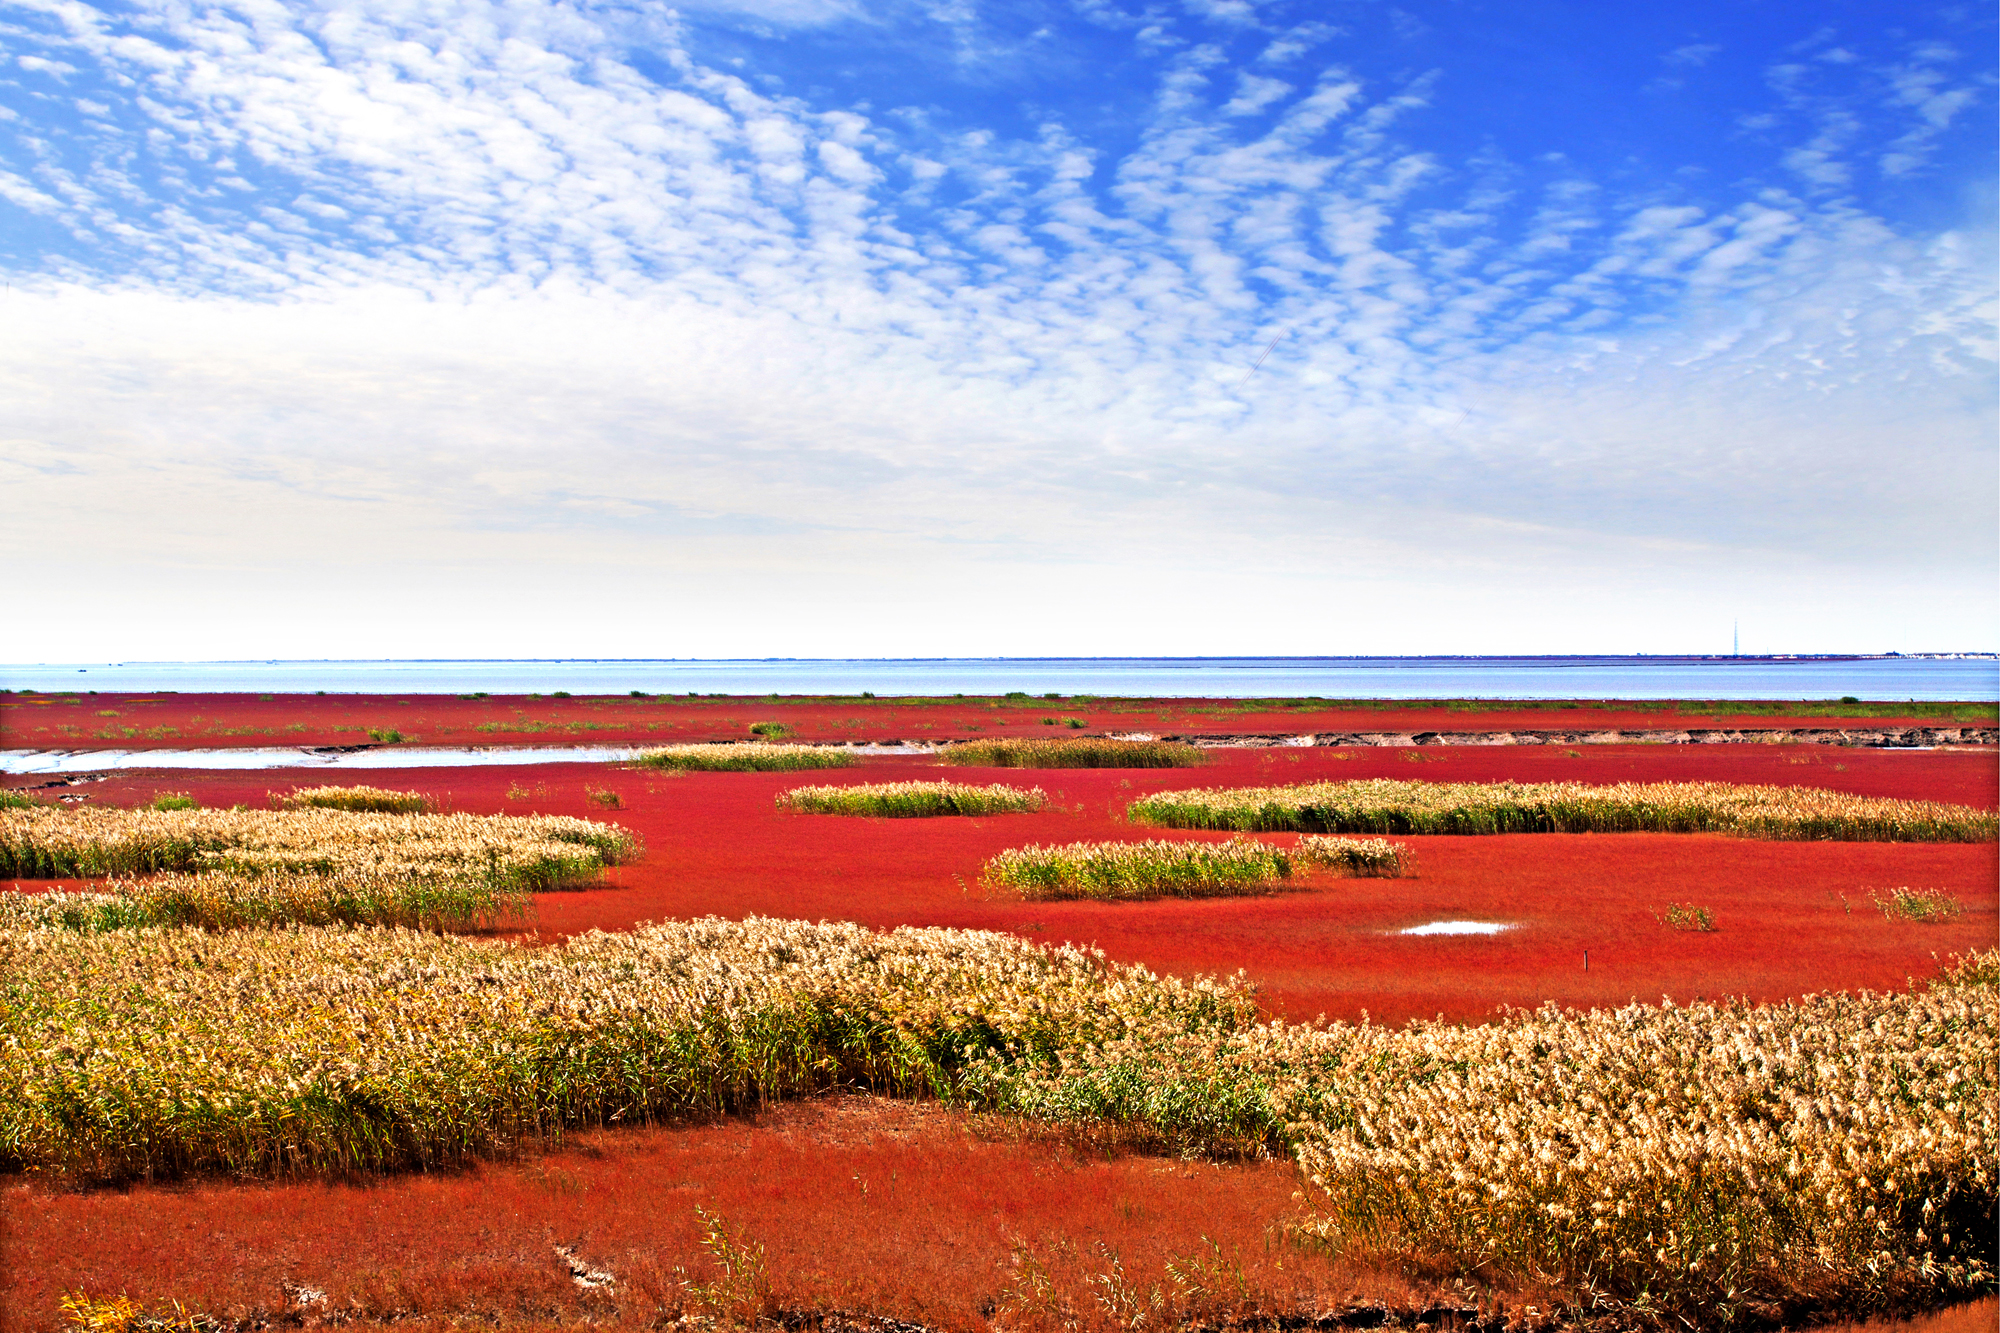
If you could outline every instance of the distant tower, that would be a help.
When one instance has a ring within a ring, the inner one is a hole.
[[[1740,621],[1732,621],[1732,656],[1740,656]]]

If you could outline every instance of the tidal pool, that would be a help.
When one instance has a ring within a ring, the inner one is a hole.
[[[375,769],[628,762],[656,746],[586,747],[437,747],[382,745],[362,747],[249,747],[232,749],[41,751],[0,751],[0,773],[55,775],[123,769],[255,770],[300,768]],[[894,746],[844,746],[853,754],[910,755],[932,753],[936,747],[915,744]]]

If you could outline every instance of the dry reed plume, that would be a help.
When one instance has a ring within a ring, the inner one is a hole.
[[[362,922],[460,930],[525,917],[530,893],[582,886],[637,848],[626,830],[569,817],[359,814],[311,807],[282,812],[33,809],[0,811],[0,872],[25,877],[120,876],[108,885],[117,907],[95,902],[99,894],[38,910],[37,920],[93,930],[145,925],[242,926]]]
[[[2000,953],[1979,955],[1916,994],[1813,997],[1790,1005],[1642,1006],[1579,1015],[1548,1008],[1477,1028],[1263,1024],[1241,983],[1187,982],[982,932],[706,919],[530,949],[380,928],[65,931],[17,925],[0,931],[0,1166],[98,1179],[207,1170],[262,1174],[445,1163],[553,1137],[570,1125],[716,1113],[841,1083],[1145,1136],[1195,1152],[1293,1150],[1313,1186],[1310,1236],[1474,1273],[1501,1270],[1560,1281],[1589,1307],[1674,1326],[1721,1328],[1810,1315],[1890,1310],[1991,1289],[2000,1101]]]
[[[892,783],[798,787],[776,795],[777,808],[801,813],[891,817],[975,816],[1039,811],[1046,803],[1046,795],[1040,788],[1022,789],[999,784],[985,786],[948,782],[913,781]]]
[[[1199,748],[1181,742],[1124,740],[1107,738],[1082,738],[1074,739],[1001,739],[955,742],[939,751],[944,763],[969,766],[1035,768],[1160,768],[1197,766],[1203,760]]]
[[[1163,980],[1074,949],[1047,950],[1004,936],[929,928],[876,933],[857,926],[715,919],[585,935],[541,950],[384,928],[293,928],[269,931],[126,930],[96,933],[30,928],[0,929],[0,969],[11,981],[0,1007],[0,1166],[103,1179],[204,1170],[262,1173],[439,1164],[558,1135],[566,1125],[714,1113],[844,1083],[909,1094],[950,1095],[969,1057],[998,1047],[1039,1053],[1122,1035],[1133,1023],[1221,1030],[1251,1021],[1250,998],[1231,987]]]
[[[529,889],[555,888],[588,877],[632,850],[632,836],[618,827],[564,816],[386,815],[315,809],[283,811],[62,809],[0,810],[0,875],[43,878],[131,875],[162,871],[229,870],[252,874],[275,871],[433,876],[472,875]]]
[[[1719,783],[1441,783],[1374,779],[1265,788],[1187,790],[1157,793],[1132,801],[1127,813],[1134,821],[1173,828],[1407,834],[1493,834],[1517,832],[1715,831],[1762,839],[1960,842],[1989,841],[2000,835],[2000,815],[1971,807],[1863,796],[1820,789]]]
[[[0,893],[0,925],[12,923],[97,931],[152,926],[187,926],[215,930],[303,925],[369,924],[444,931],[476,930],[524,922],[532,916],[532,896],[527,890],[485,878],[344,872],[244,874],[230,870],[198,873],[171,872],[132,880],[108,879],[101,891],[37,894]]]
[[[278,809],[297,809],[318,808],[362,812],[416,814],[432,808],[433,803],[424,794],[416,792],[399,792],[362,785],[349,787],[327,786],[294,790],[288,793],[270,793],[271,804]]]
[[[635,762],[646,767],[679,771],[785,771],[850,767],[855,757],[844,749],[803,744],[781,744],[762,742],[734,742],[730,743],[692,743],[651,749],[638,756]]]
[[[1058,846],[1031,845],[1002,852],[987,862],[982,873],[986,882],[1015,890],[1030,899],[1091,898],[1105,900],[1228,896],[1257,893],[1315,867],[1357,876],[1399,877],[1408,873],[1411,864],[1407,849],[1384,840],[1307,836],[1291,849],[1242,838],[1216,843],[1153,840],[1139,843],[1082,842]]]
[[[1892,1310],[1938,1297],[1991,1290],[1996,1188],[1996,1084],[2000,1007],[1989,988],[1944,988],[1913,996],[1820,996],[1795,1005],[1641,1006],[1579,1015],[1547,1009],[1482,1028],[1431,1026],[1357,1033],[1325,1086],[1273,1104],[1309,1118],[1297,1134],[1297,1157],[1320,1196],[1319,1234],[1329,1239],[1441,1256],[1464,1270],[1491,1264],[1557,1281],[1600,1303],[1671,1322],[1720,1325],[1787,1322],[1816,1315]]]
[[[1808,997],[1794,1004],[1635,1005],[1613,1012],[1517,1011],[1486,1027],[1421,1022],[1402,1028],[1268,1024],[1219,1033],[1154,1030],[1025,1066],[993,1063],[967,1080],[1001,1109],[1082,1126],[1120,1123],[1179,1150],[1290,1146],[1309,1179],[1315,1216],[1303,1230],[1329,1243],[1468,1274],[1491,1270],[1556,1282],[1579,1294],[1580,1313],[1613,1311],[1658,1326],[1712,1328],[1903,1310],[1993,1290],[1992,1238],[2000,1194],[2000,950],[1967,959],[1916,994]]]

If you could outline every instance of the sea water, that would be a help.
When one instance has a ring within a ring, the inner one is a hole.
[[[951,696],[1024,693],[1111,697],[1392,699],[1433,698],[1550,699],[1841,699],[1935,701],[2000,699],[2000,657],[1967,655],[1951,657],[1810,657],[1072,658],[659,660],[564,659],[518,660],[142,662],[0,665],[0,687],[42,690],[416,694],[493,693],[650,694]]]

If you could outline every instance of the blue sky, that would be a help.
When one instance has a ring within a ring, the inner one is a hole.
[[[1990,5],[1265,3],[1244,0],[1050,0],[1005,5],[764,0],[682,7],[407,0],[354,4],[30,3],[0,4],[0,471],[10,495],[9,556],[36,573],[14,620],[41,625],[59,657],[1722,651],[1736,620],[1754,651],[2000,648],[1995,448],[1995,24]]]

